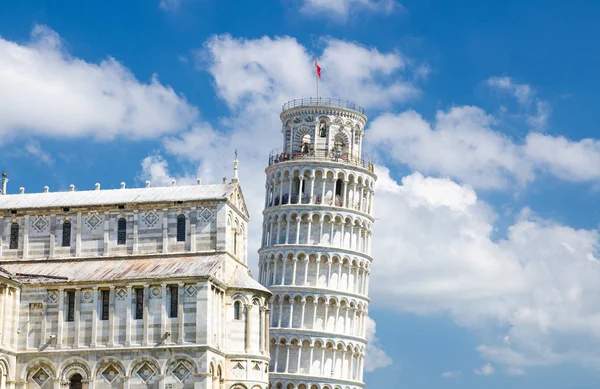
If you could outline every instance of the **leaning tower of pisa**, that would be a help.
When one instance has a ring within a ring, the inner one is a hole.
[[[284,105],[280,116],[282,121],[283,147],[271,153],[266,171],[266,190],[262,242],[260,250],[260,281],[272,291],[270,343],[271,352],[270,381],[272,389],[363,389],[363,368],[366,345],[366,322],[368,310],[368,281],[372,259],[370,246],[373,221],[372,212],[375,176],[372,165],[361,153],[366,117],[362,108],[346,101],[310,98],[290,101]]]

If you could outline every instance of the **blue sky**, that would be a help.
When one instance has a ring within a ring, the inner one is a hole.
[[[234,148],[240,151],[242,188],[252,213],[250,257],[256,262],[264,185],[264,170],[269,151],[280,146],[279,107],[289,99],[314,95],[313,61],[317,54],[324,72],[319,95],[352,100],[366,108],[370,121],[365,145],[379,167],[370,314],[376,324],[369,329],[372,344],[366,381],[369,388],[409,387],[414,388],[596,388],[600,364],[599,213],[600,149],[597,132],[600,80],[599,5],[595,2],[501,1],[286,0],[265,2],[194,0],[69,1],[5,0],[0,3],[0,137],[3,168],[10,173],[9,192],[49,190],[92,189],[97,181],[105,188],[140,186],[147,178],[155,185],[195,182],[196,176],[209,183],[230,175]]]

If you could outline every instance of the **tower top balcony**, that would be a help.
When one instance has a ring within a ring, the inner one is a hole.
[[[333,107],[354,111],[359,114],[365,116],[364,108],[354,103],[347,100],[336,99],[328,98],[304,98],[291,100],[286,103],[282,106],[282,112],[292,109],[298,108]]]
[[[359,157],[354,157],[341,151],[333,149],[328,151],[326,150],[316,150],[308,152],[288,153],[283,152],[278,149],[275,149],[270,152],[268,166],[280,163],[291,161],[320,163],[331,163],[343,165],[348,165],[352,167],[357,167],[365,169],[374,174],[374,164],[371,158],[367,156]]]

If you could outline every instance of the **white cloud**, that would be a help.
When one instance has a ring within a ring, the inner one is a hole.
[[[453,107],[446,111],[437,111],[435,124],[431,125],[419,114],[411,110],[397,115],[388,114],[377,117],[369,127],[368,145],[374,146],[380,153],[424,173],[434,173],[456,178],[480,188],[504,188],[511,180],[515,179],[520,182],[528,182],[532,177],[532,169],[529,162],[524,160],[519,149],[510,139],[493,129],[494,119],[480,108],[471,106]]]
[[[447,179],[427,178],[416,172],[403,178],[401,186],[391,178],[386,168],[378,167],[377,198],[375,213],[377,220],[372,244],[375,261],[372,269],[371,294],[374,304],[386,304],[392,308],[424,315],[450,315],[458,325],[495,333],[499,338],[485,338],[477,349],[486,360],[519,369],[524,366],[572,362],[600,365],[597,349],[600,345],[600,287],[596,281],[600,276],[600,263],[598,259],[600,236],[597,230],[576,229],[538,217],[526,208],[509,228],[506,238],[496,241],[491,238],[495,227],[496,215],[488,205],[478,199],[473,189]]]
[[[366,323],[366,340],[369,342],[366,349],[365,365],[364,367],[366,372],[371,372],[377,369],[386,367],[392,364],[392,360],[381,347],[379,338],[376,335],[376,324],[374,320],[367,316]]]
[[[161,0],[159,3],[159,7],[165,11],[170,12],[174,12],[179,10],[181,5],[182,0]]]
[[[514,367],[513,366],[509,366],[506,371],[507,375],[514,376],[520,376],[525,374],[525,372],[523,369]]]
[[[495,370],[493,366],[489,363],[486,364],[481,367],[481,368],[473,370],[475,374],[479,375],[488,376],[494,374]]]
[[[65,46],[57,33],[43,26],[35,26],[28,43],[20,44],[0,38],[0,126],[0,137],[34,134],[69,137],[90,136],[99,139],[110,139],[120,136],[131,138],[148,138],[184,129],[197,119],[197,111],[169,87],[161,84],[155,75],[148,83],[138,81],[128,69],[110,57],[96,64],[73,57],[66,52]]]
[[[487,86],[495,90],[509,93],[515,98],[523,110],[528,111],[524,118],[528,124],[535,129],[540,130],[546,126],[552,108],[548,102],[535,97],[537,92],[534,88],[527,84],[521,84],[516,82],[513,78],[506,76],[495,76],[489,78],[486,82]]]
[[[460,371],[446,371],[441,374],[441,376],[444,378],[454,378],[462,374],[461,373]]]
[[[460,106],[437,112],[433,124],[426,121],[420,114],[411,110],[396,114],[384,114],[373,120],[368,131],[369,135],[367,144],[384,159],[389,158],[427,174],[437,174],[450,177],[478,188],[487,189],[502,189],[515,182],[523,185],[533,180],[540,172],[548,172],[559,178],[570,181],[597,181],[600,177],[600,141],[593,139],[574,141],[558,136],[547,135],[536,132],[529,133],[521,145],[495,129],[497,120],[480,108],[472,106]]]
[[[300,10],[306,14],[317,15],[338,16],[333,20],[338,20],[345,21],[349,16],[357,14],[360,12],[367,12],[389,14],[396,10],[401,10],[402,6],[393,0],[304,0]]]
[[[53,164],[53,159],[51,155],[47,152],[42,149],[39,141],[33,139],[28,141],[25,145],[25,151],[29,154],[33,156],[37,159],[48,165]]]

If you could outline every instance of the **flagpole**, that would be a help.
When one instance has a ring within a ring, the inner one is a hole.
[[[316,78],[316,94],[317,106],[318,104],[318,95],[319,97],[318,88],[318,82],[319,78],[318,71],[315,72]],[[315,63],[316,64],[318,64],[318,55]]]

